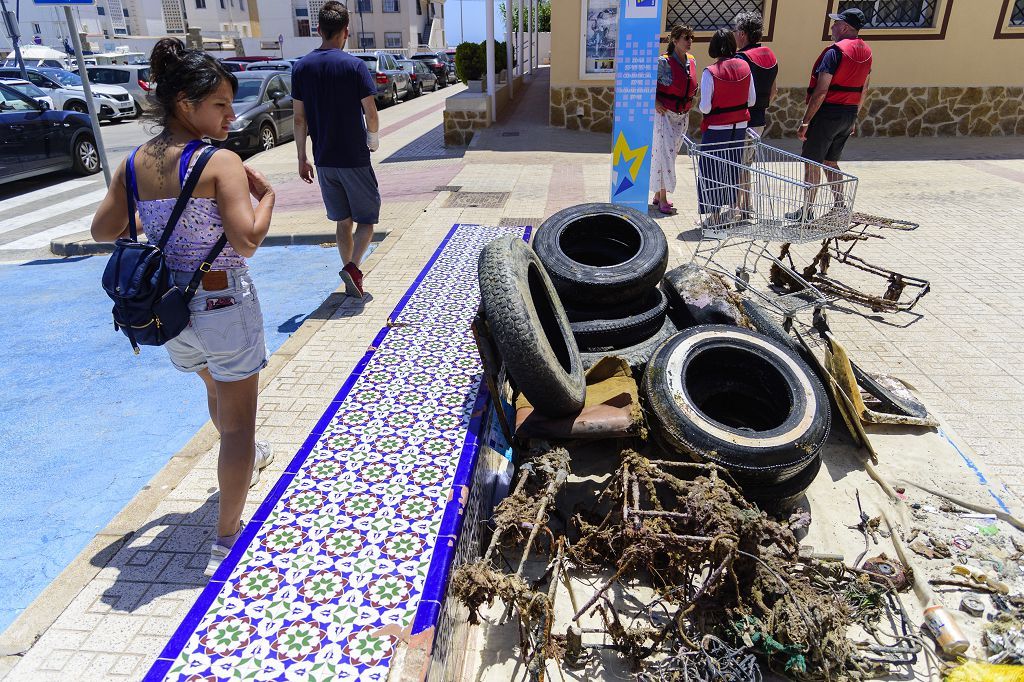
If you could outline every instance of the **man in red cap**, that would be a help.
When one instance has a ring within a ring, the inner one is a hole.
[[[855,131],[856,121],[869,79],[872,63],[872,50],[858,35],[867,21],[861,9],[851,8],[836,14],[828,14],[832,20],[831,33],[834,43],[824,50],[814,64],[808,89],[806,109],[797,133],[799,139],[803,141],[801,157],[837,169],[846,141]],[[820,170],[817,165],[806,164],[805,181],[815,186],[820,180]],[[802,208],[785,215],[792,220],[800,220]],[[839,177],[826,172],[830,181],[838,181]],[[802,216],[803,220],[811,220],[815,216]],[[836,194],[836,204],[842,200]]]

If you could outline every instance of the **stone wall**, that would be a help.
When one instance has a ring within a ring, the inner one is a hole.
[[[987,136],[1024,135],[1024,87],[870,87],[863,107],[858,134],[865,136]],[[611,133],[615,88],[608,86],[597,87],[552,87],[550,93],[550,124],[554,126]],[[805,88],[780,88],[777,99],[769,110],[768,137],[794,136],[803,114],[806,92]],[[691,132],[698,131],[701,117],[696,113],[690,117]],[[576,117],[578,105],[583,105],[583,117]]]
[[[611,133],[613,126],[612,112],[614,107],[614,88],[610,86],[598,86],[596,87],[551,87],[550,92],[550,107],[549,122],[552,126],[563,127],[573,130],[585,130]],[[576,115],[582,106],[582,115]]]
[[[446,146],[465,146],[469,144],[476,130],[488,127],[489,123],[489,114],[485,111],[451,111],[445,110],[443,114],[444,128],[444,141]]]

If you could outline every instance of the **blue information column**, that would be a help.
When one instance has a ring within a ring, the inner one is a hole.
[[[618,35],[615,56],[616,69],[611,184],[611,203],[632,207],[646,213],[648,208],[653,124],[661,16],[661,0],[620,0]]]

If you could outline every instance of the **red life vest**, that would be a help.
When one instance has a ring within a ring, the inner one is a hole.
[[[831,81],[824,101],[831,104],[858,105],[862,98],[864,86],[871,71],[872,55],[870,47],[859,38],[841,40],[826,48],[815,61],[807,92],[808,102],[817,84],[817,70],[827,51],[835,46],[841,53],[839,66]]]
[[[691,55],[687,54],[685,69],[676,56],[673,54],[667,57],[672,71],[672,82],[671,86],[657,85],[656,99],[666,108],[676,113],[688,112],[691,108],[693,100],[698,87],[697,75],[695,59]]]
[[[767,109],[769,103],[769,99],[772,86],[775,81],[778,70],[778,64],[776,56],[771,49],[760,45],[756,45],[737,52],[737,57],[746,60],[751,67],[752,76],[754,80],[757,99],[753,108]]]
[[[701,128],[704,132],[712,125],[725,125],[745,122],[750,119],[748,102],[751,78],[750,68],[746,61],[734,58],[718,62],[706,68],[715,80],[711,100],[712,110],[703,117]]]

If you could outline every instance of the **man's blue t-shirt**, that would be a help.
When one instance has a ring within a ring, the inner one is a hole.
[[[366,133],[361,102],[363,98],[377,94],[376,85],[364,61],[339,49],[316,49],[300,59],[295,65],[292,75],[292,97],[303,102],[309,134],[312,141],[314,162],[315,166],[346,168],[371,166],[370,153],[366,143]]]

